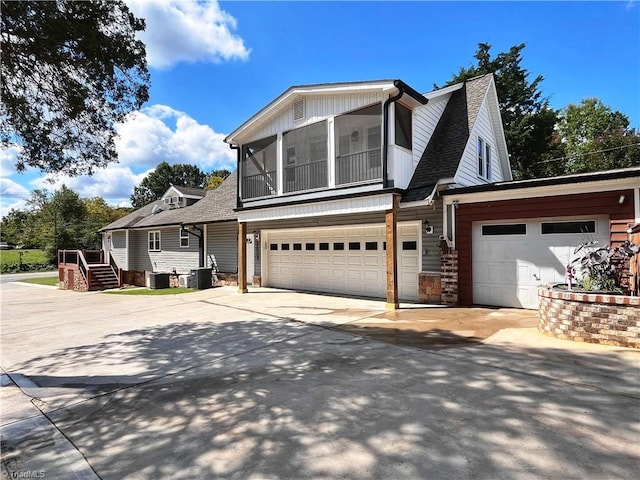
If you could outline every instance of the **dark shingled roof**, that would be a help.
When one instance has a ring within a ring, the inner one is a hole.
[[[429,196],[440,179],[450,178],[454,177],[472,129],[475,123],[480,107],[492,77],[491,73],[483,76],[467,80],[462,88],[453,92],[428,144],[425,149],[407,189],[402,198],[402,202],[418,201],[423,200]]]
[[[234,171],[217,189],[205,191],[196,188],[190,190],[199,190],[205,194],[203,198],[191,206],[169,209],[162,200],[155,201],[102,228],[101,231],[165,226],[172,225],[221,222],[219,221],[233,221],[237,219],[237,213],[233,210],[236,206],[237,175]],[[154,215],[153,211],[156,206],[161,210]],[[187,193],[181,189],[186,187],[180,187],[181,193]]]
[[[203,197],[205,196],[207,190],[203,189],[190,187],[181,186],[177,185],[172,185],[173,187],[174,188],[184,195]]]

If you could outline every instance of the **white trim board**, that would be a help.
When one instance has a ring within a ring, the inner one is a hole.
[[[244,211],[238,212],[238,222],[247,222],[276,220],[311,217],[320,216],[337,215],[385,211],[393,209],[393,194],[386,194],[382,195],[369,196],[296,205],[287,205],[256,210]]]

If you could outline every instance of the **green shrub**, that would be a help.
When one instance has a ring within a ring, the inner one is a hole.
[[[57,268],[48,261],[46,254],[43,250],[2,250],[0,253],[0,273],[13,273],[39,271],[51,271]]]

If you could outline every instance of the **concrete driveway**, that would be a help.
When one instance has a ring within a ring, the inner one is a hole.
[[[175,296],[141,297],[71,292],[15,283],[1,285],[2,447],[3,477],[135,479],[286,479],[636,479],[640,470],[640,352],[629,349],[570,343],[538,335],[532,312],[504,309],[409,308],[399,313],[385,312],[383,302],[259,289],[239,296],[231,286]]]

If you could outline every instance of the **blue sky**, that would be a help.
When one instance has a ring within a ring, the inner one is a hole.
[[[147,30],[141,38],[146,42],[151,75],[151,96],[147,105],[119,127],[120,137],[117,146],[121,162],[88,177],[47,179],[35,170],[19,175],[13,170],[14,149],[1,151],[0,215],[12,208],[21,208],[33,188],[54,190],[64,183],[86,197],[100,195],[112,204],[125,204],[135,185],[161,161],[196,164],[204,171],[234,167],[234,155],[222,141],[225,136],[291,85],[399,78],[423,93],[447,81],[459,68],[471,65],[478,42],[491,43],[493,56],[519,43],[525,43],[522,65],[534,76],[543,74],[542,90],[556,109],[594,96],[628,116],[632,126],[640,127],[640,5],[636,2],[387,2],[198,2],[194,0],[126,0],[135,14],[147,19]]]

